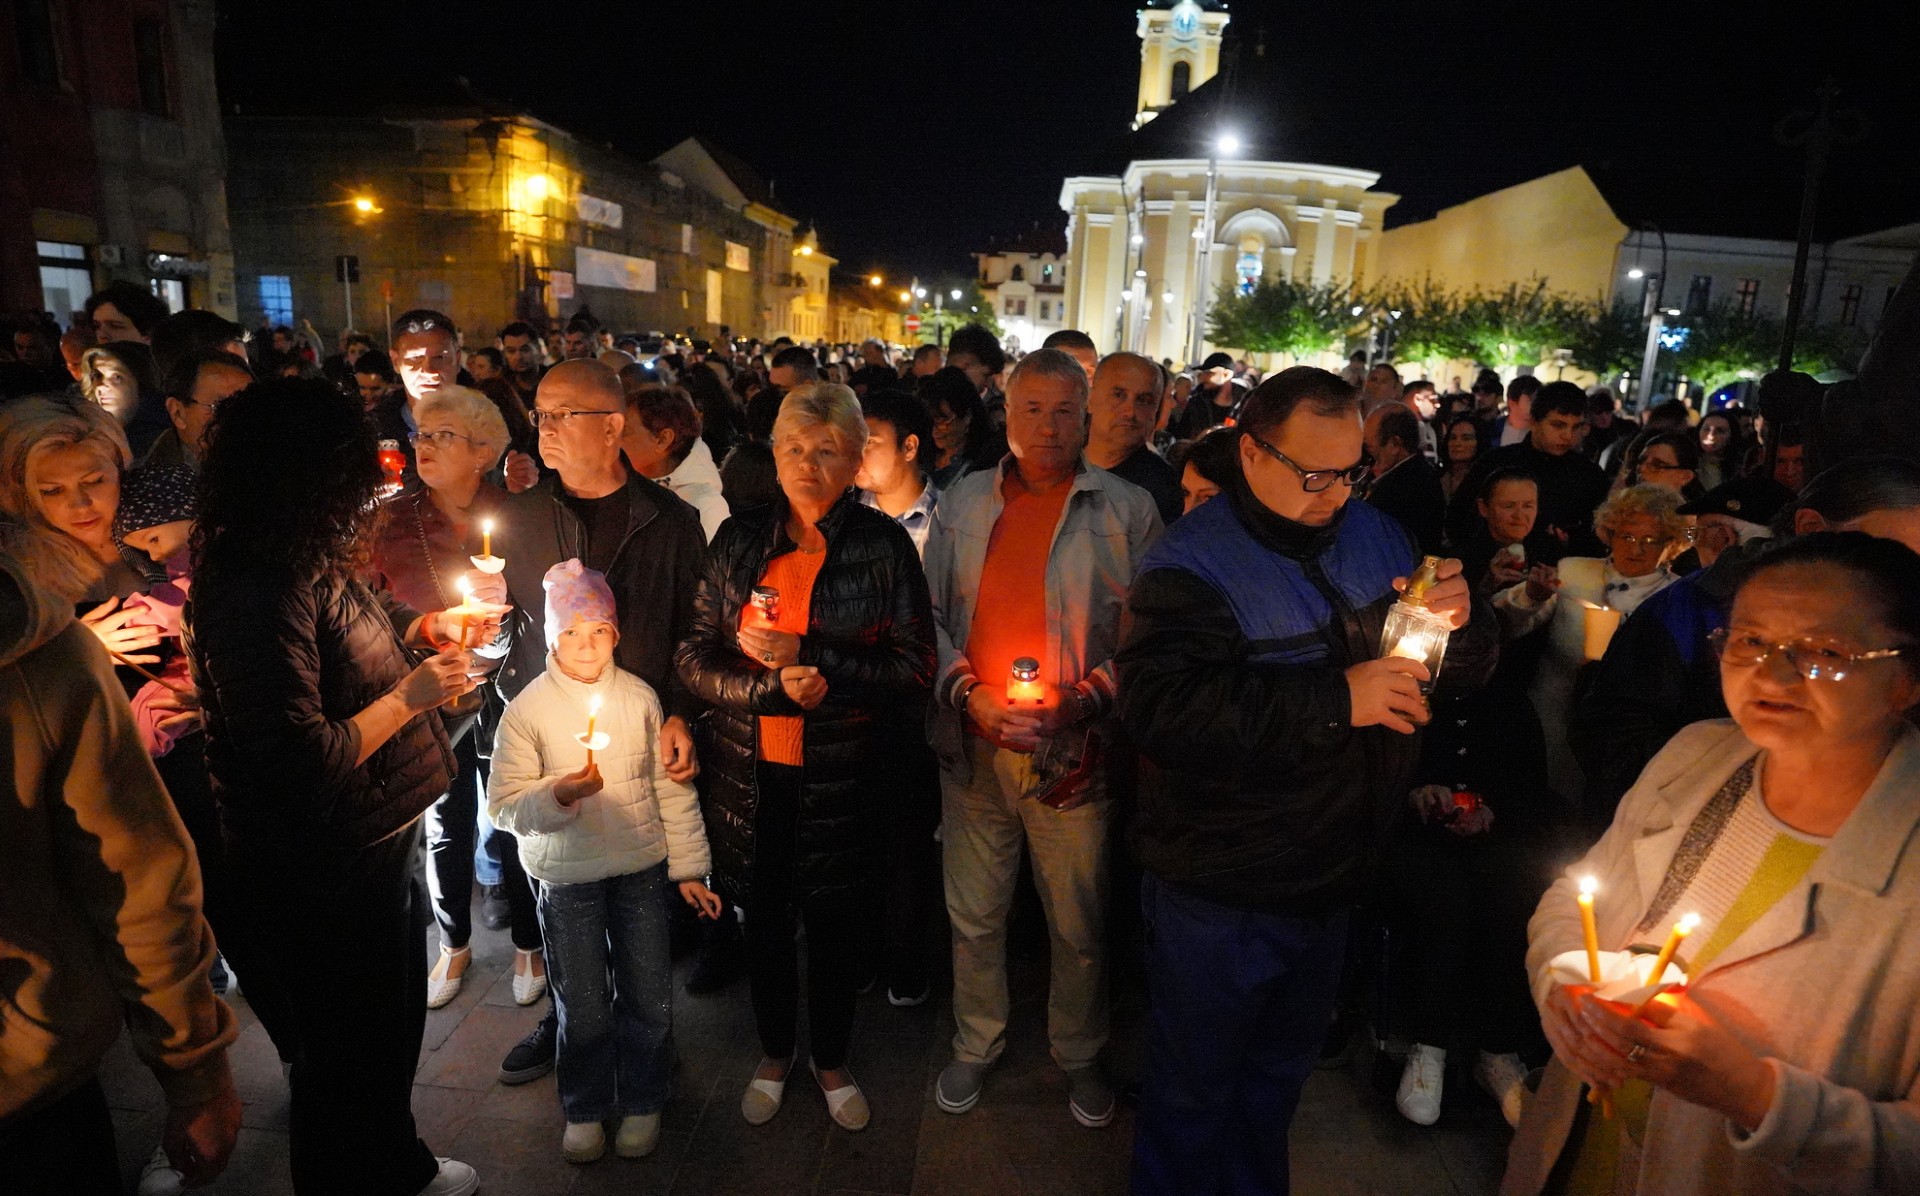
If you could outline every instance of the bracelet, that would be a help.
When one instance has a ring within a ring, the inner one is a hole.
[[[963,713],[967,710],[971,693],[983,683],[979,678],[973,677],[962,682],[956,692],[954,703],[956,709]]]
[[[1079,722],[1089,721],[1094,717],[1096,710],[1095,704],[1091,696],[1085,690],[1075,688],[1070,691],[1078,706],[1080,713],[1074,721]]]

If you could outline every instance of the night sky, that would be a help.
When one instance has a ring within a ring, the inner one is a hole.
[[[944,278],[972,272],[969,252],[1039,222],[1057,222],[1061,178],[1113,156],[1132,116],[1139,58],[1132,3],[1092,0],[794,3],[357,3],[222,0],[222,100],[254,110],[377,105],[423,86],[445,90],[456,75],[555,124],[647,157],[695,131],[736,152],[773,179],[784,210],[819,226],[825,247],[850,270]],[[1917,47],[1913,28],[1872,25],[1855,5],[1818,5],[1786,27],[1753,4],[1303,3],[1298,0],[1237,0],[1228,41],[1245,53],[1259,31],[1288,84],[1283,94],[1236,96],[1256,126],[1297,129],[1335,165],[1382,171],[1381,187],[1404,195],[1389,224],[1578,162],[1605,174],[1623,220],[1653,220],[1672,231],[1792,237],[1798,215],[1801,157],[1773,143],[1773,127],[1830,75],[1869,124],[1865,140],[1835,150],[1818,235],[1841,237],[1920,220],[1920,105],[1906,89]]]

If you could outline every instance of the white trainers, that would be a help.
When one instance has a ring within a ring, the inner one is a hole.
[[[184,1175],[172,1166],[163,1146],[156,1146],[152,1155],[143,1167],[136,1189],[137,1196],[177,1196],[184,1191]]]
[[[439,1169],[435,1178],[419,1192],[417,1196],[473,1196],[480,1188],[478,1174],[471,1166],[450,1158],[437,1158]]]
[[[606,1138],[603,1125],[598,1122],[568,1123],[563,1138],[563,1153],[567,1162],[577,1164],[592,1163],[603,1156],[606,1146]]]
[[[544,959],[541,951],[517,949],[512,980],[512,989],[516,1005],[527,1006],[537,1001],[547,992],[548,982],[544,969]],[[543,970],[536,974],[532,969],[536,957],[540,958]]]
[[[1498,1104],[1504,1117],[1510,1126],[1517,1128],[1521,1117],[1527,1092],[1525,1084],[1526,1069],[1517,1054],[1490,1054],[1482,1050],[1478,1055],[1474,1070],[1476,1080]]]
[[[622,1158],[641,1158],[651,1154],[657,1145],[660,1134],[661,1115],[657,1112],[652,1114],[627,1116],[622,1119],[617,1130],[615,1141],[616,1153]]]
[[[1445,1070],[1446,1051],[1422,1044],[1415,1044],[1406,1061],[1396,1097],[1396,1107],[1408,1120],[1423,1126],[1433,1125],[1440,1116]]]

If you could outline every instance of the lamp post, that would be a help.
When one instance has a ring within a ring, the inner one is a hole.
[[[1201,230],[1201,244],[1196,255],[1196,283],[1192,307],[1193,311],[1189,353],[1190,362],[1200,359],[1204,337],[1205,319],[1210,300],[1210,260],[1213,241],[1217,199],[1217,169],[1219,155],[1233,156],[1239,151],[1241,143],[1236,133],[1226,132],[1216,136],[1209,144],[1207,186]]]
[[[1646,410],[1652,397],[1652,384],[1661,335],[1665,326],[1664,317],[1668,315],[1679,316],[1679,309],[1656,307],[1649,319],[1648,332],[1642,363],[1642,411]]]
[[[1645,232],[1652,231],[1659,240],[1660,262],[1659,272],[1643,286],[1643,317],[1649,321],[1647,348],[1641,380],[1638,409],[1644,411],[1650,405],[1652,381],[1651,368],[1657,351],[1659,331],[1662,325],[1661,301],[1668,274],[1668,249],[1663,230],[1648,220],[1636,223],[1634,266],[1626,272],[1629,279],[1646,280],[1646,272],[1639,264]]]

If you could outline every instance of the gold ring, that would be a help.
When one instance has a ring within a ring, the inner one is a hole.
[[[1647,1052],[1644,1044],[1634,1044],[1629,1051],[1626,1056],[1629,1061],[1635,1063],[1641,1062]]]

